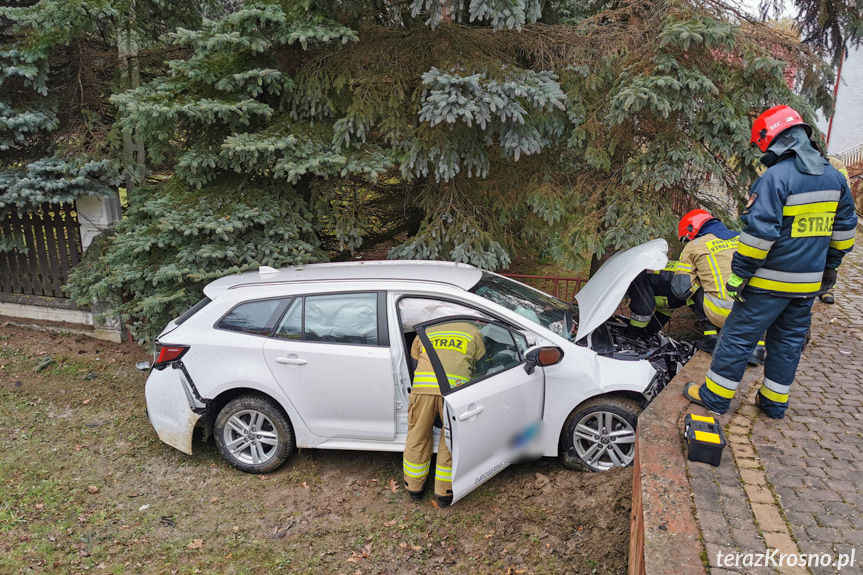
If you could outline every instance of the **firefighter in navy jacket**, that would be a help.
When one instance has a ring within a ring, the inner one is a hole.
[[[747,358],[765,331],[767,352],[763,381],[755,402],[768,417],[780,419],[784,416],[804,341],[809,328],[813,301],[822,289],[829,289],[836,283],[837,271],[843,257],[853,246],[857,221],[854,203],[845,179],[820,153],[811,141],[811,127],[804,123],[799,113],[787,106],[775,106],[759,116],[753,125],[752,140],[764,154],[761,160],[769,169],[754,184],[741,219],[745,225],[732,264],[732,274],[725,289],[736,301],[723,329],[704,384],[689,383],[683,390],[689,400],[718,413],[726,412],[744,373]]]

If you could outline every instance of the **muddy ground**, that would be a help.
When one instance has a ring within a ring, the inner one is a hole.
[[[415,506],[401,487],[400,454],[305,450],[294,455],[278,472],[263,476],[245,475],[222,462],[213,443],[201,445],[194,456],[187,456],[159,442],[145,416],[143,390],[146,376],[134,368],[135,362],[150,358],[141,347],[106,343],[80,336],[48,333],[0,324],[0,573],[293,573],[358,575],[431,573],[486,574],[617,574],[626,573],[632,469],[596,474],[565,471],[554,458],[511,467],[448,510],[434,509],[427,500]]]

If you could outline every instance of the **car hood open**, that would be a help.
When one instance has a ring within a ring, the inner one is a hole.
[[[588,335],[614,314],[628,287],[638,274],[646,270],[662,270],[667,263],[668,244],[664,239],[656,239],[615,254],[609,258],[575,296],[579,309],[579,320],[576,341]]]

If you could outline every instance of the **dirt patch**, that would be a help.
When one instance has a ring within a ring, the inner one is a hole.
[[[159,442],[146,418],[143,394],[145,376],[133,366],[150,355],[131,344],[112,344],[79,336],[40,332],[7,326],[0,329],[0,491],[0,573],[54,572],[59,573],[295,573],[394,574],[449,573],[615,574],[626,573],[632,472],[628,469],[599,474],[569,472],[553,458],[511,467],[448,510],[436,510],[426,500],[415,506],[401,488],[391,490],[402,482],[400,454],[303,450],[273,475],[256,476],[239,473],[221,460],[214,445],[196,443],[196,454],[189,457]]]

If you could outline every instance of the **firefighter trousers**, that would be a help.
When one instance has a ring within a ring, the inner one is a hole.
[[[759,391],[761,408],[769,417],[782,418],[787,407],[790,387],[794,380],[800,357],[810,325],[813,298],[783,298],[746,289],[743,293],[744,302],[736,302],[721,332],[705,382],[699,390],[700,397],[707,408],[718,413],[725,413],[743,377],[748,359],[766,331],[766,353],[763,382]]]
[[[430,469],[434,438],[433,434],[435,417],[439,415],[444,422],[443,401],[441,395],[421,394],[411,393],[409,397],[408,414],[408,430],[403,459],[403,466],[406,490],[413,492],[422,492]],[[443,428],[439,442],[435,470],[435,494],[442,497],[452,496],[452,456],[446,444]]]

